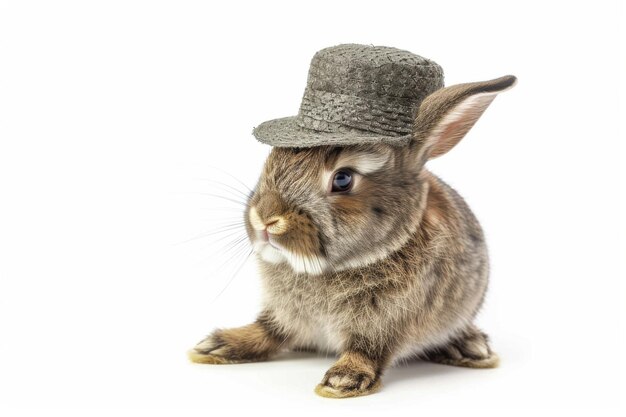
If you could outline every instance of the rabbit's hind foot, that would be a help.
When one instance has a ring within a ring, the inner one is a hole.
[[[473,368],[496,368],[499,364],[499,358],[497,354],[490,349],[487,335],[473,325],[471,325],[446,344],[426,351],[420,355],[422,359],[433,362],[448,365]]]

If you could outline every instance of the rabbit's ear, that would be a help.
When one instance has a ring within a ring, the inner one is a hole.
[[[512,87],[516,82],[516,77],[509,75],[488,81],[454,85],[436,91],[424,99],[419,109],[415,124],[414,139],[420,150],[420,160],[424,160],[437,157],[446,153],[459,142],[477,121],[489,105],[499,93]]]

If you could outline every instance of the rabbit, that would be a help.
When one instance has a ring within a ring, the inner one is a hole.
[[[487,336],[472,323],[483,302],[487,288],[489,271],[487,247],[481,227],[469,207],[457,192],[425,168],[428,160],[445,154],[462,139],[498,94],[516,84],[516,77],[510,75],[488,81],[455,85],[437,90],[424,99],[419,108],[410,141],[404,145],[380,143],[302,148],[273,148],[266,161],[261,176],[246,205],[245,224],[258,261],[264,296],[262,310],[254,323],[238,328],[216,330],[189,351],[190,361],[207,364],[232,364],[266,360],[281,351],[303,349],[336,354],[338,358],[315,388],[316,393],[325,397],[340,398],[371,394],[380,389],[383,372],[395,363],[414,358],[450,365],[475,368],[492,368],[498,366],[499,358],[491,349]]]

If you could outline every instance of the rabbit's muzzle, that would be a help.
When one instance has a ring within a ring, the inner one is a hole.
[[[250,238],[257,253],[266,261],[273,263],[288,262],[296,272],[301,272],[318,274],[324,271],[326,263],[323,254],[323,249],[318,229],[311,219],[303,210],[289,208],[276,193],[268,193],[257,197],[255,204],[251,206],[248,212],[248,220],[252,230]]]

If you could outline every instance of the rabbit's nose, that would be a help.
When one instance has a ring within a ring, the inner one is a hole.
[[[264,221],[266,228],[268,228],[273,225],[274,225],[279,222],[280,218],[281,217],[275,217],[271,219],[265,222]]]
[[[273,216],[266,220],[262,219],[257,210],[255,206],[250,209],[249,216],[250,222],[253,228],[258,231],[268,233],[275,235],[279,235],[285,233],[288,228],[288,224],[287,219],[283,216]]]
[[[279,235],[284,233],[288,230],[288,225],[286,219],[282,216],[275,216],[269,220],[265,222],[266,229],[265,230],[269,233],[275,235]]]

